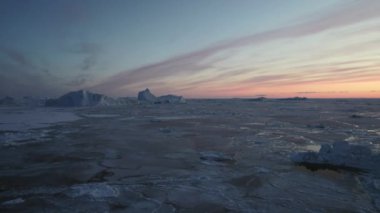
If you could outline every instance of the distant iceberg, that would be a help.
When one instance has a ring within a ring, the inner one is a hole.
[[[290,101],[304,101],[309,99],[305,97],[300,97],[296,96],[298,97],[285,98],[281,98],[277,100]]]
[[[165,96],[160,96],[158,99],[160,103],[186,103],[186,101],[182,96],[170,95],[163,95]]]
[[[151,93],[149,89],[148,88],[144,90],[139,92],[137,97],[140,104],[141,103],[153,103],[157,104],[164,103],[186,103],[186,101],[183,97],[183,96],[170,95],[166,95],[158,97]]]
[[[146,90],[141,91],[138,93],[138,97],[137,97],[139,102],[142,103],[140,102],[147,103],[154,103],[158,102],[158,100],[156,96],[152,94],[148,88],[144,89]]]
[[[45,106],[64,107],[81,107],[92,106],[107,105],[111,105],[115,102],[114,101],[113,99],[104,95],[90,92],[85,90],[80,90],[78,91],[70,92],[62,96],[57,99],[48,99],[45,104]]]

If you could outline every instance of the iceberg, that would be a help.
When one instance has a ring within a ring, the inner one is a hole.
[[[110,105],[113,103],[113,99],[104,95],[90,92],[85,90],[80,90],[78,91],[70,92],[64,95],[63,95],[57,99],[50,99],[46,101],[45,106],[64,107],[78,107],[93,106],[106,105]]]
[[[149,89],[148,88],[144,90],[139,92],[138,95],[138,99],[139,103],[156,103],[154,104],[169,103],[171,104],[176,103],[186,103],[186,100],[181,96],[173,95],[171,94],[158,97],[151,93]]]
[[[186,103],[186,101],[182,96],[170,95],[163,95],[165,96],[160,96],[158,99],[160,103]]]
[[[138,99],[139,103],[156,103],[158,100],[156,96],[152,94],[148,88],[147,88],[144,90],[139,92],[138,95]]]

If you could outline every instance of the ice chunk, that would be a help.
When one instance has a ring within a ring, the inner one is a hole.
[[[223,153],[212,151],[207,151],[205,152],[201,152],[200,155],[200,159],[207,164],[231,164],[235,162],[235,160],[233,157],[229,156],[228,156]]]
[[[71,186],[70,188],[65,194],[70,197],[77,198],[75,197],[86,196],[84,195],[90,196],[94,198],[99,198],[116,197],[120,194],[119,193],[118,189],[109,185],[105,183],[89,183],[87,184],[83,184]]]
[[[3,202],[2,205],[12,205],[24,203],[26,201],[22,198],[17,198],[15,199]]]
[[[372,153],[369,147],[357,145],[351,145],[346,142],[337,142],[332,145],[328,144],[323,144],[318,152],[306,152],[296,153],[291,156],[292,161],[298,164],[314,167],[316,169],[320,168],[341,169],[352,169],[367,170],[372,168],[374,161]]]

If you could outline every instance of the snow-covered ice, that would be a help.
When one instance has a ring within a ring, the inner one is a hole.
[[[49,127],[67,122],[72,122],[81,118],[76,115],[71,111],[61,109],[43,108],[0,108],[0,145],[12,146],[16,145],[20,145],[29,143],[33,143],[49,139],[49,134],[53,131],[47,128]]]
[[[70,188],[65,194],[70,197],[77,198],[75,197],[86,196],[90,196],[94,198],[100,199],[101,198],[116,197],[120,194],[117,188],[111,186],[104,183],[90,183],[88,184],[82,184],[71,186]]]
[[[62,122],[69,122],[74,121],[80,119],[80,118],[72,112],[67,110],[46,108],[30,108],[32,109],[24,108],[16,108],[12,109],[6,108],[0,108],[0,131],[25,131],[31,129],[41,128],[50,126],[50,125]]]

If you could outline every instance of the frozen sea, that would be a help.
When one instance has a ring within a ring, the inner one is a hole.
[[[292,101],[282,100],[253,101],[240,99],[225,100],[189,100],[187,104],[162,104],[148,105],[130,104],[125,106],[80,108],[48,108],[0,107],[0,212],[380,212],[380,166],[361,172],[322,169],[313,171],[291,162],[290,157],[294,153],[308,151],[318,151],[321,144],[345,141],[349,143],[369,147],[374,155],[380,155],[380,100],[353,99]]]

